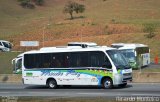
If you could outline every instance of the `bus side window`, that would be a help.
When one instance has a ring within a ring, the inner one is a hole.
[[[103,64],[102,67],[110,69],[112,68],[112,66],[107,56],[106,56]]]
[[[62,67],[64,68],[68,68],[69,66],[69,53],[63,53],[62,56],[63,54],[62,61]]]
[[[2,43],[0,41],[0,46],[2,46]]]
[[[68,55],[64,55],[64,57],[63,61],[64,59],[63,63],[63,67],[68,68],[69,66],[69,56]]]
[[[80,66],[83,67],[89,67],[88,52],[81,52],[80,55]]]
[[[70,64],[71,66],[69,67],[89,67],[88,61],[89,63],[88,58],[88,52],[74,52],[70,54]]]
[[[55,62],[55,67],[60,68],[62,65],[59,59],[56,59]]]
[[[99,51],[93,51],[95,52],[90,52],[90,59],[89,57],[90,61],[90,66],[93,67],[102,67],[103,62],[104,64],[104,60],[105,54],[103,52]]]
[[[62,66],[61,63],[60,59],[62,59],[59,53],[54,53],[53,55],[52,53],[52,58],[50,62],[50,67],[53,68],[60,68]]]
[[[42,68],[49,68],[50,66],[51,54],[49,53],[45,53],[47,54],[41,54],[42,59],[41,60],[40,62],[43,63],[40,65],[43,65],[39,67]]]
[[[80,58],[79,53],[75,52],[71,53],[70,54],[70,67],[80,67]]]
[[[90,58],[91,62],[91,67],[97,67],[98,65],[97,60],[97,56],[91,56],[91,60]]]
[[[54,62],[55,58],[55,56],[51,56],[50,67],[50,68],[54,68],[55,64],[55,60]]]
[[[51,68],[68,68],[69,66],[69,60],[68,53],[53,53],[51,58],[50,65]]]

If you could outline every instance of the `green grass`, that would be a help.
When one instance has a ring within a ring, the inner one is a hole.
[[[18,52],[0,52],[0,74],[12,74],[13,68],[12,63],[11,62],[13,58],[14,58],[19,54],[21,53]]]

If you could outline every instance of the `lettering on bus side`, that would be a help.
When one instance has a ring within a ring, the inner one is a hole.
[[[42,76],[62,76],[64,74],[60,71],[56,72],[46,71],[42,71],[41,77]]]
[[[45,70],[44,72],[43,70],[41,76],[62,76],[64,73],[60,71],[54,72],[48,71],[50,70]],[[77,78],[80,77],[80,73],[76,72],[73,70],[68,70],[70,71],[66,72],[65,76],[72,75],[72,76],[76,76]]]
[[[80,73],[76,72],[73,70],[69,70],[66,74],[66,76],[70,75],[74,75],[78,77],[80,77]]]

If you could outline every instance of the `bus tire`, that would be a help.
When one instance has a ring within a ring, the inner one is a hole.
[[[57,83],[55,79],[49,79],[47,82],[47,84],[48,88],[53,89],[57,88]]]
[[[105,78],[102,83],[102,87],[105,89],[109,89],[113,88],[113,83],[112,79],[108,78]]]

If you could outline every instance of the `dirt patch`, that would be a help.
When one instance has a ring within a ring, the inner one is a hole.
[[[108,37],[113,40],[112,42],[114,42],[118,39],[114,39],[114,37],[118,36],[114,34],[122,34],[125,36],[124,34],[127,34],[140,32],[140,30],[141,28],[134,26],[136,25],[126,24],[106,24],[108,25],[100,24],[96,24],[93,20],[89,19],[85,19],[82,23],[82,20],[76,20],[76,23],[75,21],[65,20],[57,22],[48,26],[44,27],[37,28],[32,31],[28,31],[23,34],[16,36],[10,37],[10,40],[13,41],[14,46],[13,49],[13,50],[17,50],[21,49],[20,44],[20,42],[22,39],[26,41],[35,41],[35,40],[40,42],[44,41],[46,46],[54,46],[52,45],[58,46],[62,44],[63,43],[68,44],[65,42],[68,38],[71,41],[91,41],[88,39],[97,38],[97,36],[103,36],[100,38],[104,37],[104,35]],[[99,43],[97,40],[99,39],[94,39],[93,42],[95,42]],[[116,38],[120,39],[122,35],[118,35],[119,36]],[[40,47],[42,47],[42,43],[41,42]],[[108,34],[112,34],[108,36],[107,36]],[[57,42],[62,42],[60,43],[55,43]],[[52,43],[52,44],[49,43],[53,42]],[[111,38],[112,36],[113,38]],[[29,47],[28,49],[30,49]]]
[[[0,82],[5,83],[9,82],[10,83],[21,83],[22,81],[22,75],[10,74],[0,74]]]
[[[108,24],[110,25],[106,26],[106,33],[109,34],[116,34],[129,33],[134,33],[141,32],[142,31],[140,27],[136,27],[135,25],[123,24]]]

